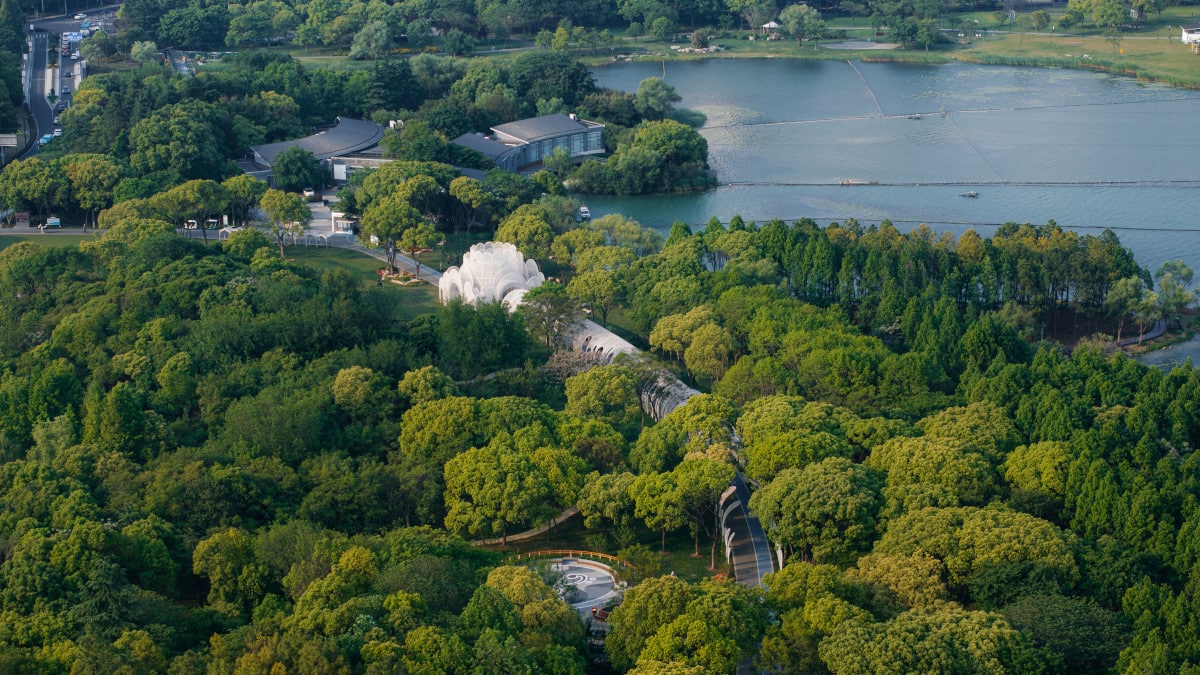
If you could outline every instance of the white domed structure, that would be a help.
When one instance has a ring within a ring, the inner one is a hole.
[[[546,279],[534,260],[526,258],[512,243],[486,242],[474,245],[464,254],[461,266],[452,266],[443,273],[439,285],[439,297],[443,305],[459,297],[466,303],[501,302],[511,311],[515,311],[527,291],[540,286]]]

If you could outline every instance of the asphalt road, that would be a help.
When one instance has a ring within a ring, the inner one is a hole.
[[[77,85],[76,77],[62,78],[63,73],[70,72],[74,75],[76,60],[69,58],[59,58],[60,67],[51,71],[47,71],[49,46],[51,35],[60,35],[66,32],[78,32],[85,20],[94,24],[100,21],[112,22],[117,5],[86,12],[88,18],[76,20],[71,16],[50,17],[31,22],[31,58],[28,101],[34,124],[34,141],[53,131],[55,113],[47,97],[50,86],[59,96],[59,101],[70,105],[72,94],[61,94],[64,83],[73,92]],[[19,158],[24,159],[37,153],[38,147],[36,142]],[[47,85],[46,77],[51,77],[55,80]]]
[[[28,93],[28,101],[35,126],[34,135],[35,140],[45,134],[51,133],[53,126],[53,112],[45,96],[46,88],[45,79],[47,75],[47,56],[49,33],[36,30],[32,35],[31,68]],[[36,141],[27,152],[19,158],[24,159],[35,154],[38,149]]]
[[[738,583],[753,587],[761,586],[763,577],[773,571],[773,561],[771,547],[757,516],[752,515],[748,509],[750,493],[739,471],[733,481],[736,497],[741,506],[730,515],[727,526],[734,531],[733,554],[734,577]]]

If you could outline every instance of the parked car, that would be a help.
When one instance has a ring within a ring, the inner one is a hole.
[[[65,95],[65,94],[69,94],[71,90],[69,86],[64,85],[62,88],[61,93]]]
[[[74,15],[73,19],[76,20],[82,20],[87,18],[85,13],[78,13]]]

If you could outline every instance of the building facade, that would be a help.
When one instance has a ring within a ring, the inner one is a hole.
[[[604,154],[603,134],[604,124],[583,120],[574,115],[554,114],[516,121],[492,127],[492,135],[466,134],[455,139],[454,143],[476,150],[490,159],[500,168],[515,172],[538,165],[558,148],[566,148],[573,158]]]

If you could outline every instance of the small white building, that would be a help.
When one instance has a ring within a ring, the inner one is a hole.
[[[1200,43],[1200,24],[1193,24],[1181,26],[1182,32],[1181,41],[1185,44],[1196,44]]]

